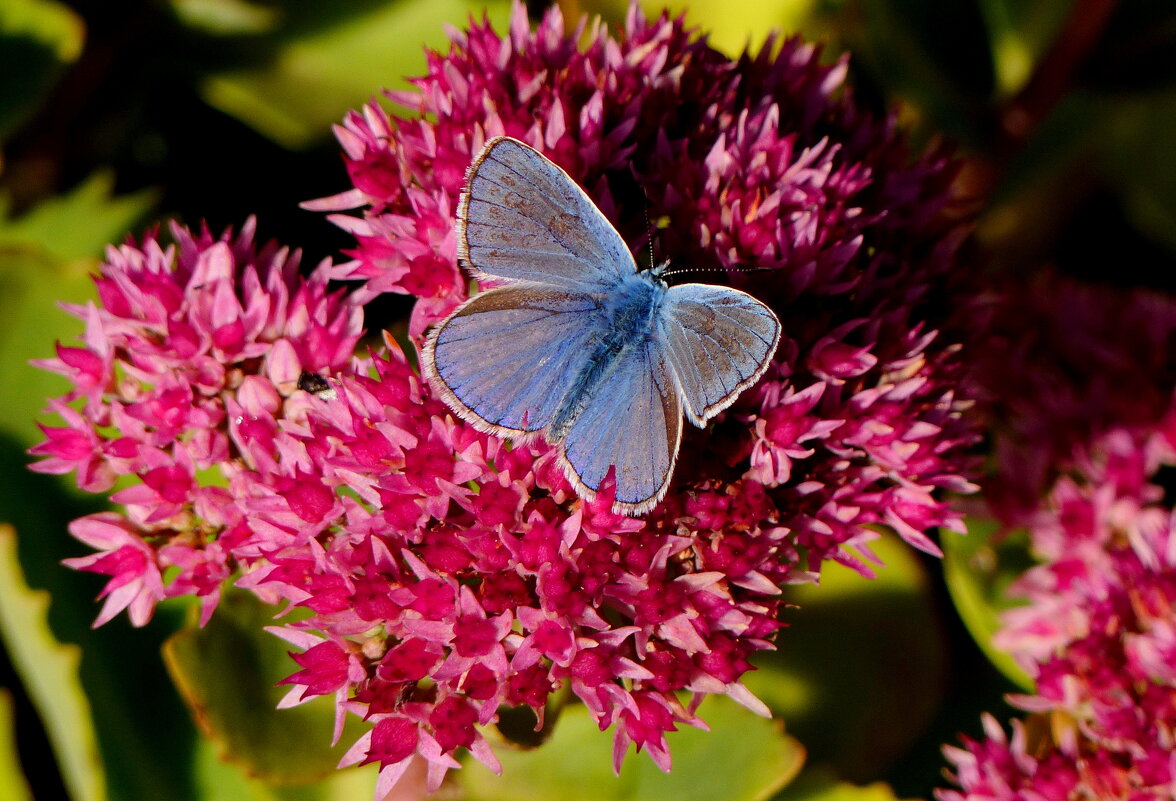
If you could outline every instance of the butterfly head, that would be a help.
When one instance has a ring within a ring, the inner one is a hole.
[[[666,284],[665,276],[672,274],[670,270],[670,261],[668,260],[654,265],[642,271],[641,274],[653,280],[662,284]]]

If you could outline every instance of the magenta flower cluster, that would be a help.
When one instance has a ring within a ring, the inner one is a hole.
[[[303,279],[296,255],[272,245],[258,249],[254,244],[254,220],[250,220],[236,238],[172,227],[173,244],[165,248],[152,236],[108,250],[97,283],[99,305],[65,307],[87,324],[82,347],[57,347],[57,357],[37,364],[68,378],[75,388],[49,405],[65,421],[65,427],[40,426],[48,439],[30,452],[45,458],[31,466],[40,473],[76,473],[80,489],[105,494],[122,479],[138,479],[110,496],[125,512],[93,515],[73,522],[71,533],[98,553],[66,562],[76,568],[111,576],[99,625],[126,609],[134,625],[144,625],[163,598],[194,594],[203,600],[203,621],[213,613],[223,584],[248,559],[263,553],[241,507],[240,473],[273,463],[272,444],[279,420],[302,400],[296,390],[301,372],[334,372],[350,366],[362,329],[362,311],[340,293],[328,291],[325,264]],[[176,568],[176,578],[165,584],[162,573]],[[204,472],[219,466],[219,477]]]
[[[844,83],[846,63],[822,66],[815,48],[790,39],[732,63],[675,20],[645,21],[633,7],[621,36],[565,29],[556,10],[531,29],[520,5],[506,36],[481,23],[456,36],[450,53],[432,55],[415,92],[394,95],[403,116],[395,119],[373,102],[337,129],[354,189],[312,204],[332,214],[357,239],[350,263],[323,266],[302,280],[286,252],[253,248],[249,229],[235,241],[174,230],[177,246],[165,251],[153,239],[110,252],[99,279],[101,306],[77,311],[88,323],[84,348],[64,348],[46,366],[70,376],[77,388],[52,406],[67,422],[36,449],[40,471],[77,473],[84,488],[104,493],[119,476],[139,479],[111,497],[126,510],[82,519],[71,531],[97,551],[72,565],[111,576],[101,622],[125,608],[140,625],[165,596],[198,594],[208,618],[225,581],[310,614],[272,630],[299,648],[288,704],[327,694],[338,703],[337,738],[347,712],[371,724],[343,761],[381,764],[380,796],[420,757],[427,762],[429,787],[438,787],[460,749],[497,768],[482,732],[503,706],[530,707],[540,723],[554,689],[569,687],[603,728],[614,727],[617,766],[631,743],[669,769],[665,732],[700,723],[694,711],[705,694],[723,693],[767,713],[739,682],[755,652],[773,647],[782,584],[810,580],[828,558],[869,573],[869,543],[884,524],[923,551],[939,553],[929,529],[960,526],[940,490],[969,491],[971,424],[963,418],[958,349],[937,332],[924,300],[949,267],[962,230],[946,213],[954,167],[940,152],[914,158],[892,124],[860,112]],[[761,271],[731,275],[778,312],[786,333],[766,378],[708,428],[688,434],[669,496],[643,520],[613,515],[607,494],[588,504],[573,493],[546,444],[510,446],[455,419],[395,342],[363,363],[349,360],[360,333],[360,304],[386,291],[413,295],[412,348],[469,290],[455,260],[454,213],[465,170],[481,143],[497,133],[523,138],[568,169],[640,253],[647,204],[659,227],[654,245],[676,265]],[[303,371],[328,377],[329,393],[296,390]],[[364,282],[346,298],[325,291],[327,277]],[[219,468],[221,481],[201,482],[209,467]]]
[[[1030,714],[1028,725],[1014,720],[1011,739],[991,716],[983,721],[987,739],[945,749],[961,790],[940,791],[942,801],[1011,801],[1023,799],[1124,799],[1154,801],[1176,797],[1176,516],[1162,486],[1162,471],[1176,466],[1176,399],[1170,345],[1176,338],[1176,303],[1145,292],[1115,292],[1047,276],[1027,293],[1009,298],[992,318],[993,331],[1029,306],[1036,311],[1037,333],[1010,350],[1001,349],[999,336],[990,340],[1005,369],[987,373],[1005,393],[999,401],[1010,424],[1003,437],[1017,436],[1018,444],[1006,443],[1000,472],[988,490],[996,511],[1007,524],[1027,527],[1038,563],[1011,587],[1027,603],[1006,613],[994,643],[1014,656],[1036,683],[1035,693],[1010,697],[1012,703]],[[1027,506],[1024,486],[1048,482],[1044,501]],[[1020,460],[1011,455],[1031,451],[1036,443],[1053,461]],[[1154,358],[1155,372],[1139,373],[1139,364]],[[1114,394],[1104,381],[1122,380]],[[1114,324],[1118,336],[1102,336]]]

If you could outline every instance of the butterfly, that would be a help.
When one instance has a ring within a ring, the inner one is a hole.
[[[422,351],[422,372],[455,414],[483,432],[515,439],[541,435],[556,448],[565,475],[581,497],[592,500],[610,472],[615,476],[614,512],[639,516],[656,507],[667,491],[679,451],[683,416],[701,428],[763,375],[779,341],[782,326],[774,312],[754,297],[732,288],[702,284],[666,285],[658,268],[641,272],[617,230],[565,171],[530,146],[510,137],[496,137],[487,142],[468,168],[457,214],[458,260],[476,280],[496,285],[470,298],[430,331]]]

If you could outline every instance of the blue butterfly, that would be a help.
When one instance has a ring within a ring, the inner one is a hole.
[[[580,495],[591,500],[612,468],[615,472],[614,511],[636,516],[650,511],[666,494],[679,449],[683,415],[700,428],[763,375],[779,340],[782,327],[772,309],[742,291],[714,285],[687,284],[668,287],[656,270],[641,272],[618,232],[567,173],[524,142],[499,136],[486,143],[469,168],[457,215],[458,259],[474,277],[498,285],[471,298],[432,330],[423,349],[423,372],[458,417],[493,435],[516,438],[541,434],[558,449],[564,473]]]

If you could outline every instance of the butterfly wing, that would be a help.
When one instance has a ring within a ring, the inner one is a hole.
[[[775,313],[760,301],[741,291],[725,287],[700,284],[687,284],[672,287],[668,290],[658,328],[661,341],[666,350],[666,358],[676,376],[686,414],[695,425],[703,428],[707,420],[731,404],[743,390],[754,384],[764,373],[779,341],[781,326]]]
[[[614,369],[601,380],[573,421],[564,441],[565,473],[581,495],[591,498],[599,488],[611,467],[615,466],[616,491],[614,509],[632,515],[639,515],[653,508],[665,494],[676,460],[682,431],[682,409],[664,348],[654,341],[647,341],[625,349],[617,356]]]
[[[622,278],[637,271],[633,257],[614,227],[566,172],[532,148],[512,138],[499,137],[489,141],[470,166],[457,214],[458,257],[476,276],[535,282],[572,291],[608,291]]]
[[[480,429],[501,436],[514,436],[546,428],[575,377],[581,373],[589,352],[589,344],[606,323],[596,298],[582,293],[571,293],[538,285],[526,284],[500,287],[475,296],[432,330],[422,353],[422,369],[454,412]]]

